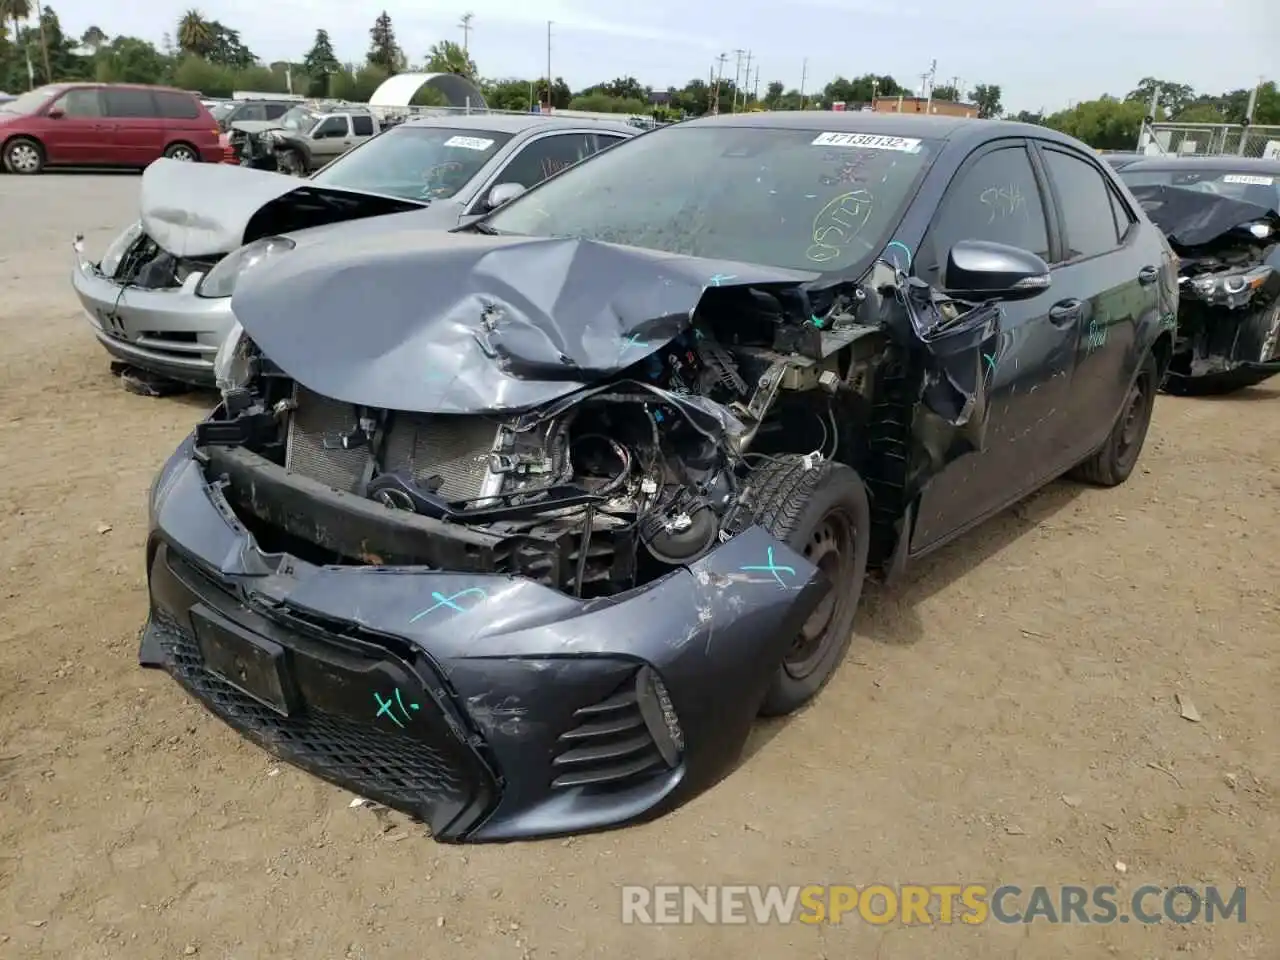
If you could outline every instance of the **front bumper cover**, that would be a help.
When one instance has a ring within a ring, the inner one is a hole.
[[[230,298],[206,299],[194,295],[202,274],[192,274],[180,289],[151,290],[123,286],[104,276],[81,252],[75,250],[71,281],[93,335],[113,357],[149,372],[197,386],[214,386],[213,361],[218,348],[234,322]]]
[[[1179,328],[1197,331],[1189,340],[1192,353],[1188,369],[1184,372],[1170,371],[1170,379],[1204,382],[1228,378],[1238,385],[1244,383],[1259,384],[1280,373],[1280,301],[1250,310],[1227,310],[1192,301],[1183,304],[1179,316]]]
[[[752,527],[690,566],[628,593],[604,600],[580,601],[521,577],[441,572],[420,567],[317,567],[285,554],[262,554],[217,487],[208,483],[189,438],[159,474],[152,492],[148,566],[151,609],[139,653],[144,666],[161,666],[220,718],[281,757],[331,781],[420,817],[441,841],[507,840],[579,832],[627,824],[663,813],[715,782],[733,767],[782,653],[830,586],[819,571],[760,528]],[[196,626],[212,621],[233,632],[265,639],[283,662],[291,714],[283,717],[212,673],[196,638]],[[648,667],[662,680],[684,742],[675,762],[655,762],[646,719],[631,712],[638,673]]]

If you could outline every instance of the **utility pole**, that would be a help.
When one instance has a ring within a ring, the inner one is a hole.
[[[937,63],[935,58],[931,63],[930,72],[925,76],[927,77],[928,91],[925,111],[928,115],[931,111],[933,95],[933,89]]]
[[[1261,85],[1265,82],[1265,77],[1260,76],[1258,83],[1251,92],[1248,101],[1236,155],[1243,156],[1245,152],[1247,142],[1249,138],[1249,129],[1253,121]]]
[[[716,74],[711,109],[712,115],[718,115],[719,109],[719,98],[725,62],[727,61],[727,54],[721,53],[717,58],[719,68]]]
[[[547,20],[547,113],[551,114],[553,101],[552,94],[553,85],[551,67],[552,39],[552,29],[553,21]]]
[[[807,57],[802,64],[802,75],[800,87],[801,103],[800,108],[802,112],[806,108],[806,95],[805,90],[807,79]]]
[[[755,77],[752,89],[752,99],[758,103],[759,99],[758,91],[760,75],[760,68],[758,62],[755,71]]]
[[[742,88],[742,106],[745,111],[747,102],[747,91],[751,82],[751,63],[753,58],[752,51],[748,50],[746,54],[745,65]],[[735,111],[736,113],[737,96],[737,92],[735,89]]]
[[[463,42],[463,48],[464,56],[467,55],[469,46],[469,34],[472,28],[471,23],[474,17],[472,11],[462,14],[459,25],[463,32],[464,41]]]
[[[740,88],[741,78],[742,62],[746,51],[739,49],[734,49],[735,61],[735,70],[732,112],[737,113],[737,95]]]

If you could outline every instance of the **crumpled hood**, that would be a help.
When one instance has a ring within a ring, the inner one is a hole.
[[[770,284],[796,285],[817,277],[812,273],[698,258],[577,239],[537,238],[387,229],[367,232],[340,244],[314,244],[274,259],[269,270],[246,272],[231,301],[235,316],[266,357],[308,389],[348,403],[426,413],[478,413],[532,408],[569,394],[634,364],[687,328],[707,287]]]
[[[1148,217],[1175,247],[1189,248],[1209,244],[1236,228],[1257,221],[1269,222],[1280,229],[1280,214],[1272,208],[1198,190],[1166,185],[1130,186],[1130,191],[1142,206]]]
[[[423,205],[414,201],[323,186],[287,175],[228,164],[192,163],[160,158],[147,167],[142,176],[140,203],[142,228],[163,249],[177,257],[204,257],[227,253],[254,239],[337,222],[421,209]]]

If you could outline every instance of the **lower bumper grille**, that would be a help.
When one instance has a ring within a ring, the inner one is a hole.
[[[607,699],[576,710],[574,716],[578,724],[559,737],[558,752],[553,761],[553,788],[613,785],[668,768],[642,715],[636,681],[634,677]]]
[[[484,418],[471,416],[423,415],[396,412],[391,415],[384,462],[386,471],[408,471],[420,485],[437,476],[441,480],[438,491],[447,500],[479,499],[488,475],[489,456],[497,436],[497,426]],[[352,433],[358,428],[356,410],[352,405],[321,396],[297,384],[294,399],[296,406],[290,425],[286,461],[286,468],[345,492],[357,492],[372,454],[367,447],[325,449],[325,438],[335,439]]]
[[[150,627],[165,654],[168,672],[189,692],[229,726],[283,760],[364,796],[408,813],[427,823],[439,839],[454,839],[469,827],[488,804],[489,784],[459,760],[459,750],[448,750],[442,742],[436,744],[308,707],[300,715],[283,717],[208,671],[193,632],[159,611],[153,611]]]

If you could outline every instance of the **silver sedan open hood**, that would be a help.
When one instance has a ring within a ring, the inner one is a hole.
[[[191,163],[161,158],[150,165],[142,176],[140,206],[143,229],[163,249],[177,257],[204,257],[227,253],[259,237],[340,222],[422,209],[422,202],[324,186],[282,174],[228,164]]]

